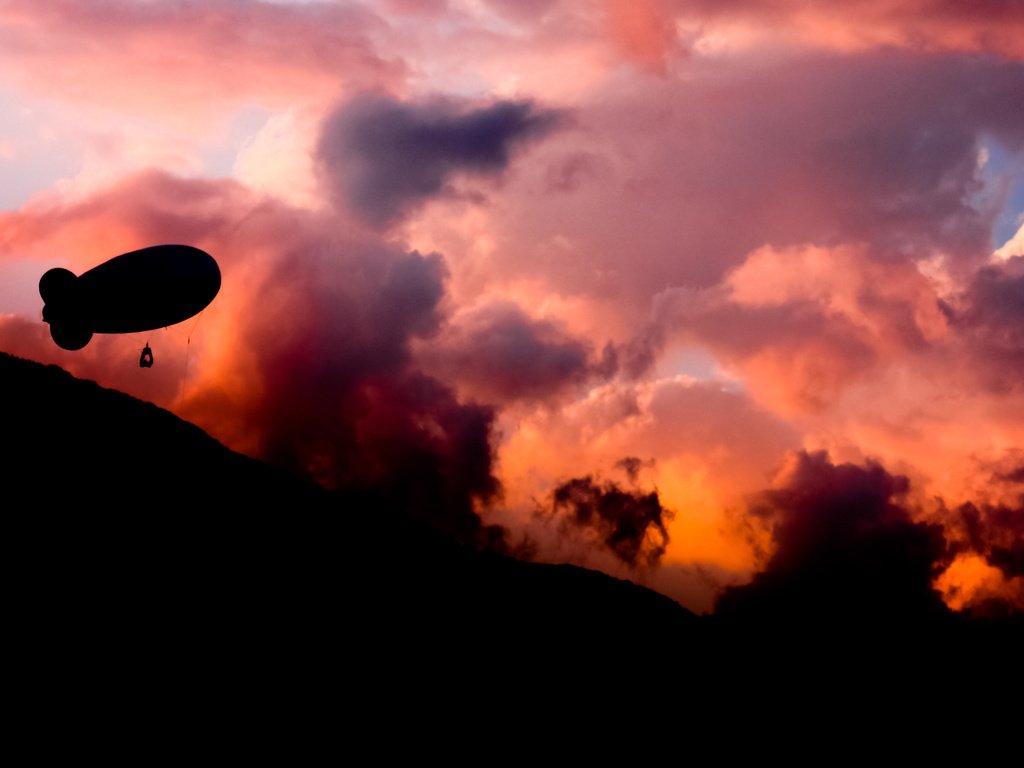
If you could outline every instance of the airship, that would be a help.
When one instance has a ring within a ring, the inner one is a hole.
[[[95,334],[121,334],[148,331],[177,324],[195,315],[207,307],[218,293],[221,285],[221,274],[216,261],[205,251],[190,245],[155,245],[120,255],[77,276],[69,270],[61,268],[50,269],[40,278],[39,291],[44,302],[43,321],[49,324],[51,337],[58,346],[72,351],[84,348]]]

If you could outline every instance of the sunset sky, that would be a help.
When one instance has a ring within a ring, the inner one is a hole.
[[[780,563],[809,508],[850,488],[880,504],[865,526],[910,525],[939,543],[925,570],[949,607],[960,610],[995,602],[1024,611],[1024,5],[1014,0],[847,0],[387,0],[299,2],[243,0],[0,0],[0,350],[49,364],[164,406],[238,450],[308,474],[331,487],[378,484],[407,489],[412,504],[445,508],[441,525],[477,536],[477,516],[521,556],[582,564],[653,587],[698,612],[709,612],[720,592]],[[186,243],[206,249],[222,266],[222,293],[200,317],[147,335],[98,336],[79,353],[58,349],[41,319],[38,277],[54,265],[81,272],[117,254],[156,243]],[[157,360],[152,370],[136,366],[147,340]]]

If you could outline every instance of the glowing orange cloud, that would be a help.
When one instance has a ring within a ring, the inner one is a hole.
[[[993,600],[1006,600],[1017,610],[1024,610],[1024,577],[1019,576],[1009,579],[997,568],[987,563],[984,558],[974,554],[966,554],[958,557],[936,581],[936,586],[942,593],[947,605],[954,610],[973,610],[983,615],[994,608],[992,604]]]
[[[1005,0],[983,0],[979,2],[961,3],[954,0],[856,0],[828,6],[794,0],[739,0],[735,2],[718,2],[714,0],[678,0],[663,5],[662,16],[704,26],[705,34],[714,37],[717,26],[727,31],[739,27],[747,41],[765,45],[777,44],[780,39],[848,52],[878,47],[903,47],[916,51],[988,52],[1019,59],[1024,53],[1021,41],[1024,22],[1015,3]]]
[[[613,38],[627,55],[655,71],[664,71],[665,57],[679,41],[673,21],[667,12],[666,4],[657,0],[607,0],[608,22]]]

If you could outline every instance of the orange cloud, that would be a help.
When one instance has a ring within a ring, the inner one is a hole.
[[[644,66],[656,72],[664,72],[666,58],[672,50],[678,47],[678,37],[673,20],[665,3],[660,0],[606,0],[609,27],[612,37],[624,53]]]
[[[902,47],[917,51],[989,52],[1011,58],[1024,57],[1024,46],[1021,42],[1024,22],[1014,0],[984,0],[968,3],[946,0],[855,0],[827,6],[795,0],[736,0],[730,3],[711,0],[677,0],[671,6],[676,18],[691,23],[707,24],[706,34],[713,35],[719,25],[727,30],[733,25],[744,25],[762,33],[746,37],[753,42],[768,45],[787,39],[808,45],[850,52],[880,47]]]
[[[731,391],[720,384],[679,378],[633,384],[617,381],[594,387],[578,401],[553,408],[542,406],[506,408],[497,425],[500,436],[498,472],[505,488],[505,512],[501,519],[515,529],[526,529],[538,545],[537,556],[551,560],[568,558],[632,578],[661,578],[655,574],[629,574],[620,563],[604,559],[560,535],[533,515],[538,506],[548,508],[553,488],[575,477],[591,474],[598,478],[622,480],[620,461],[627,456],[642,460],[634,482],[643,491],[657,490],[662,505],[672,512],[663,565],[694,567],[707,562],[716,565],[721,581],[755,566],[754,550],[736,515],[742,508],[744,495],[766,484],[786,450],[798,445],[799,437],[788,425],[752,403],[743,393]],[[707,606],[716,584],[690,584],[685,589]]]
[[[983,615],[1004,610],[995,606],[994,602],[1007,602],[1018,611],[1024,611],[1024,577],[1019,576],[1007,579],[999,569],[991,565],[981,556],[974,554],[962,554],[941,575],[936,582],[936,588],[941,592],[946,603],[952,610],[973,612]]]

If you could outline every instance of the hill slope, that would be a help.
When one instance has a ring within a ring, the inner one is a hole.
[[[18,604],[23,627],[32,628],[24,642],[35,648],[71,636],[92,638],[94,653],[125,635],[152,632],[147,653],[160,653],[182,641],[198,652],[223,644],[257,653],[291,654],[356,645],[372,655],[391,642],[445,648],[453,659],[464,649],[574,640],[611,648],[623,640],[638,647],[689,634],[697,619],[665,596],[580,567],[535,564],[471,550],[417,521],[342,496],[226,449],[202,430],[153,405],[72,377],[63,370],[0,354],[0,405],[8,456],[3,466],[5,539],[19,575]]]
[[[323,700],[374,702],[378,713],[404,707],[406,717],[446,717],[440,698],[462,690],[457,708],[472,711],[479,702],[516,702],[510,691],[551,692],[550,707],[594,689],[626,690],[630,698],[673,689],[728,702],[738,692],[785,690],[799,682],[815,697],[843,699],[847,691],[916,680],[908,695],[928,697],[950,680],[934,674],[938,659],[961,658],[969,669],[957,678],[972,684],[999,683],[1006,660],[1017,654],[1020,621],[1005,625],[949,620],[901,629],[871,622],[821,623],[813,611],[800,621],[699,619],[661,594],[577,566],[528,563],[466,548],[433,528],[371,501],[333,493],[225,448],[201,430],[158,408],[48,367],[0,353],[0,417],[7,451],[0,472],[4,487],[0,534],[8,579],[5,624],[13,699],[28,713],[70,706],[73,717],[130,719],[137,729],[152,727],[154,711],[217,725],[226,717],[276,723],[280,718],[332,720]]]

